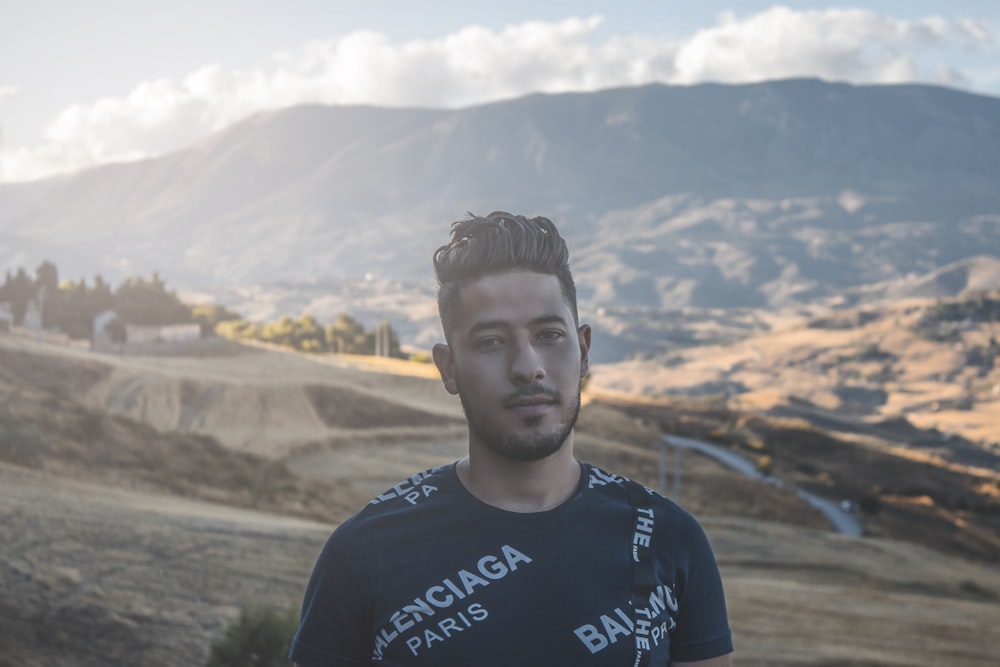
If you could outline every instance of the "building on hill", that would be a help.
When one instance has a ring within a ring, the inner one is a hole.
[[[34,300],[29,300],[26,309],[25,314],[22,320],[21,327],[34,331],[42,331],[42,312],[38,303]]]
[[[98,344],[112,342],[112,337],[109,325],[113,322],[119,319],[116,312],[109,309],[101,312],[94,317],[92,325],[92,341]]]
[[[149,326],[128,324],[121,323],[119,316],[115,311],[109,309],[101,312],[93,319],[93,342],[98,345],[115,342],[129,344],[176,343],[195,341],[201,338],[200,325],[196,323]],[[116,326],[120,328],[119,335],[115,335],[114,330]]]
[[[200,325],[195,323],[152,326],[125,324],[113,310],[106,310],[95,317],[93,323],[93,339],[89,349],[98,352],[111,353],[123,355],[168,355],[178,353],[207,343],[202,338]]]
[[[126,342],[130,344],[135,343],[156,343],[160,342],[175,343],[195,341],[201,338],[201,328],[198,323],[192,324],[181,324],[154,326],[126,325]]]

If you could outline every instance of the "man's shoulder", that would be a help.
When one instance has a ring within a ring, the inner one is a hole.
[[[370,501],[365,509],[372,509],[389,510],[397,508],[408,508],[418,506],[422,500],[427,499],[442,491],[448,492],[452,483],[454,463],[448,465],[431,468],[415,474],[388,488]]]
[[[584,473],[587,478],[587,487],[605,502],[616,502],[628,506],[634,511],[636,506],[652,509],[670,525],[680,523],[684,525],[697,524],[697,520],[684,508],[672,500],[636,481],[622,475],[606,471],[592,464],[584,463]]]
[[[600,495],[626,500],[630,502],[640,502],[645,505],[654,504],[675,505],[672,501],[666,498],[655,491],[636,481],[622,475],[607,471],[593,464],[583,463],[587,489],[598,491]]]
[[[454,463],[425,470],[410,476],[387,488],[372,499],[341,526],[348,530],[354,529],[384,520],[390,520],[400,515],[409,515],[429,506],[443,502],[454,495]]]

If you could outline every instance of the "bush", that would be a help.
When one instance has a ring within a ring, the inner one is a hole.
[[[759,472],[765,476],[770,476],[774,471],[774,461],[772,457],[768,455],[762,455],[757,458],[756,465]]]
[[[287,657],[290,647],[291,639],[297,627],[298,615],[294,609],[279,610],[264,606],[255,606],[243,610],[238,620],[227,629],[222,637],[214,643],[205,667],[286,667],[290,664]]]
[[[0,426],[0,459],[16,465],[37,469],[43,469],[43,455],[41,449],[41,442],[38,434],[34,432]]]
[[[862,495],[858,500],[858,506],[863,513],[870,515],[878,514],[881,509],[881,501],[879,491],[872,491]]]
[[[75,419],[76,423],[73,435],[83,438],[86,443],[93,443],[99,439],[103,434],[104,430],[104,416],[101,412],[85,408],[81,408],[75,411]]]

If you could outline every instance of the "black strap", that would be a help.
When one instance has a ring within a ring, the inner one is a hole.
[[[634,517],[634,528],[630,545],[633,564],[633,581],[632,602],[634,626],[633,630],[636,646],[636,653],[633,667],[647,667],[650,660],[650,634],[652,623],[650,604],[650,598],[655,585],[651,555],[651,541],[654,516],[648,491],[638,483],[627,479],[627,486]]]

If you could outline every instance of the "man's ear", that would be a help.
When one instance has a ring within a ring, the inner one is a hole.
[[[432,349],[432,355],[434,362],[437,367],[445,388],[450,394],[458,395],[458,388],[454,373],[454,365],[451,348],[448,345],[439,343],[434,345]]]
[[[578,335],[581,357],[581,379],[585,376],[589,369],[589,351],[591,343],[591,326],[584,324],[578,328]]]

